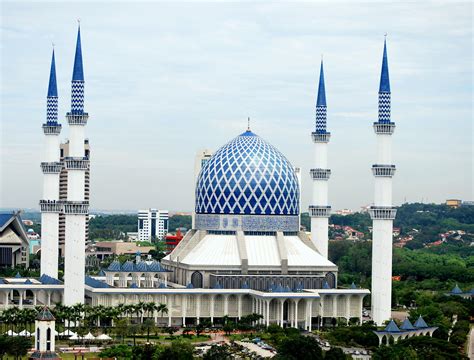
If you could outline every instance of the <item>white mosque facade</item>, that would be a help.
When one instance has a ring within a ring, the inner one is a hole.
[[[326,130],[326,101],[322,63],[317,103],[315,131],[311,134],[316,150],[315,169],[310,170],[313,181],[313,204],[310,208],[313,230],[312,239],[300,228],[300,184],[297,171],[283,154],[249,128],[216,151],[203,165],[196,180],[194,226],[174,250],[161,261],[140,261],[114,262],[98,276],[84,275],[85,217],[88,212],[88,204],[81,196],[85,171],[89,166],[89,160],[83,156],[81,148],[88,116],[84,111],[84,79],[80,38],[78,33],[73,77],[71,111],[67,114],[71,143],[78,148],[68,163],[71,183],[67,201],[60,202],[57,197],[58,165],[57,152],[51,147],[56,146],[61,126],[57,121],[57,93],[55,69],[52,64],[48,97],[48,120],[45,127],[53,134],[45,132],[49,146],[47,159],[51,166],[42,165],[46,182],[42,209],[48,224],[43,230],[44,248],[41,265],[42,276],[38,279],[13,278],[0,280],[0,306],[54,305],[59,302],[69,305],[79,302],[108,306],[146,302],[165,303],[169,311],[164,315],[155,314],[155,320],[164,325],[186,325],[199,323],[201,319],[208,318],[212,321],[226,316],[237,318],[253,313],[262,314],[261,324],[273,323],[311,330],[315,325],[334,319],[362,319],[363,298],[371,292],[356,287],[340,288],[337,283],[338,267],[327,258],[327,220],[331,211],[327,201],[327,187],[330,171],[327,167],[326,149],[330,134]],[[56,218],[59,212],[66,213],[66,240],[64,281],[57,280],[57,238]],[[18,304],[10,304],[15,293],[19,298]]]

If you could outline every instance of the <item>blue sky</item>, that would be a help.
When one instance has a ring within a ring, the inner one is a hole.
[[[85,108],[90,115],[86,131],[92,147],[91,203],[93,209],[132,209],[154,207],[186,211],[192,209],[194,155],[201,148],[216,149],[243,131],[250,115],[252,130],[283,152],[293,164],[303,169],[303,208],[308,207],[311,191],[312,144],[310,136],[314,123],[316,93],[320,58],[324,54],[329,129],[332,133],[329,154],[332,175],[329,186],[332,208],[358,208],[373,202],[373,180],[370,169],[375,160],[375,137],[371,123],[377,119],[377,97],[384,33],[388,33],[388,52],[392,93],[392,117],[397,126],[394,136],[394,162],[398,168],[394,181],[394,200],[396,204],[418,201],[441,202],[448,198],[473,199],[472,28],[472,4],[468,2],[369,3],[351,2],[244,2],[240,3],[194,2],[88,2],[78,3],[1,1],[1,120],[0,207],[36,207],[42,191],[41,162],[44,136],[40,127],[45,119],[45,106],[51,54],[51,42],[55,42],[60,118],[63,125],[62,139],[67,138],[67,125],[63,117],[70,105],[70,87],[78,17],[81,21],[86,93]]]

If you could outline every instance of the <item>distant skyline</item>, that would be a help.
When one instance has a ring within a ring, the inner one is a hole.
[[[241,3],[161,2],[128,3],[124,2],[78,3],[3,1],[1,5],[0,208],[37,208],[42,192],[43,133],[40,126],[46,120],[46,98],[52,47],[55,42],[60,121],[63,126],[61,140],[67,139],[68,126],[64,116],[70,105],[70,88],[78,18],[80,18],[85,80],[85,109],[90,115],[86,133],[91,145],[91,209],[128,210],[154,207],[189,212],[193,209],[194,159],[197,151],[206,147],[214,151],[245,130],[250,116],[252,130],[281,151],[293,165],[302,168],[302,212],[306,211],[311,195],[309,171],[313,164],[313,148],[310,136],[315,124],[315,107],[321,53],[324,59],[329,131],[333,134],[329,146],[329,166],[332,170],[328,199],[334,209],[348,208],[356,210],[373,202],[373,179],[371,169],[376,153],[372,123],[377,120],[377,95],[382,57],[384,33],[388,33],[387,42],[392,98],[392,120],[396,122],[393,155],[397,170],[394,180],[394,204],[419,201],[440,203],[451,197],[474,201],[472,87],[473,83],[472,2],[400,3],[281,3],[245,2]]]

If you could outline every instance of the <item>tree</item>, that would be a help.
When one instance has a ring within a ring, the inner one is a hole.
[[[281,342],[277,347],[278,353],[275,359],[296,360],[314,360],[323,359],[323,354],[321,348],[313,337],[310,337],[299,335],[295,336],[291,336],[281,341]]]
[[[125,340],[125,338],[129,333],[129,323],[128,319],[124,318],[125,319],[120,319],[116,321],[115,331],[117,336],[121,337],[122,341],[122,344]]]
[[[159,360],[167,360],[171,359],[176,360],[193,360],[193,353],[194,347],[190,342],[183,339],[177,339],[172,341],[171,346],[167,347],[162,350],[159,350],[156,359]]]
[[[155,328],[155,324],[154,320],[150,319],[146,319],[143,324],[143,329],[146,330],[147,334],[147,342],[149,341],[149,337],[150,331],[151,331]]]
[[[211,347],[203,356],[203,360],[227,360],[234,359],[228,345],[227,344],[221,345],[217,345],[215,344],[211,346]]]
[[[385,346],[383,345],[374,351],[372,359],[375,360],[421,360],[413,349],[405,348],[396,346]]]
[[[7,353],[8,345],[8,339],[6,336],[0,335],[0,360],[3,360],[4,355]]]
[[[103,350],[98,354],[102,358],[108,358],[127,359],[131,359],[132,357],[132,348],[126,345],[114,345],[112,346],[107,348]]]
[[[26,355],[31,347],[31,343],[30,339],[20,336],[16,336],[18,337],[9,337],[7,344],[8,348],[8,354],[14,356],[15,360],[16,360]]]
[[[347,358],[342,349],[337,347],[334,347],[329,350],[325,352],[324,360],[346,360]]]

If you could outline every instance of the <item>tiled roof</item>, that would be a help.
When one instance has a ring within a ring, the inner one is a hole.
[[[401,330],[413,330],[415,329],[411,322],[410,322],[408,318],[406,318],[403,322],[401,326],[400,327]]]
[[[88,276],[86,276],[85,279],[85,284],[88,286],[95,288],[109,288],[110,286],[106,283],[102,281],[98,280]]]
[[[424,319],[423,319],[421,315],[420,315],[416,322],[415,321],[414,327],[419,328],[427,328],[428,326]]]
[[[48,308],[48,307],[45,306],[38,314],[36,317],[36,320],[43,321],[54,321],[55,319],[54,317]]]
[[[389,323],[384,330],[386,332],[400,332],[400,330],[396,324],[392,319]]]

